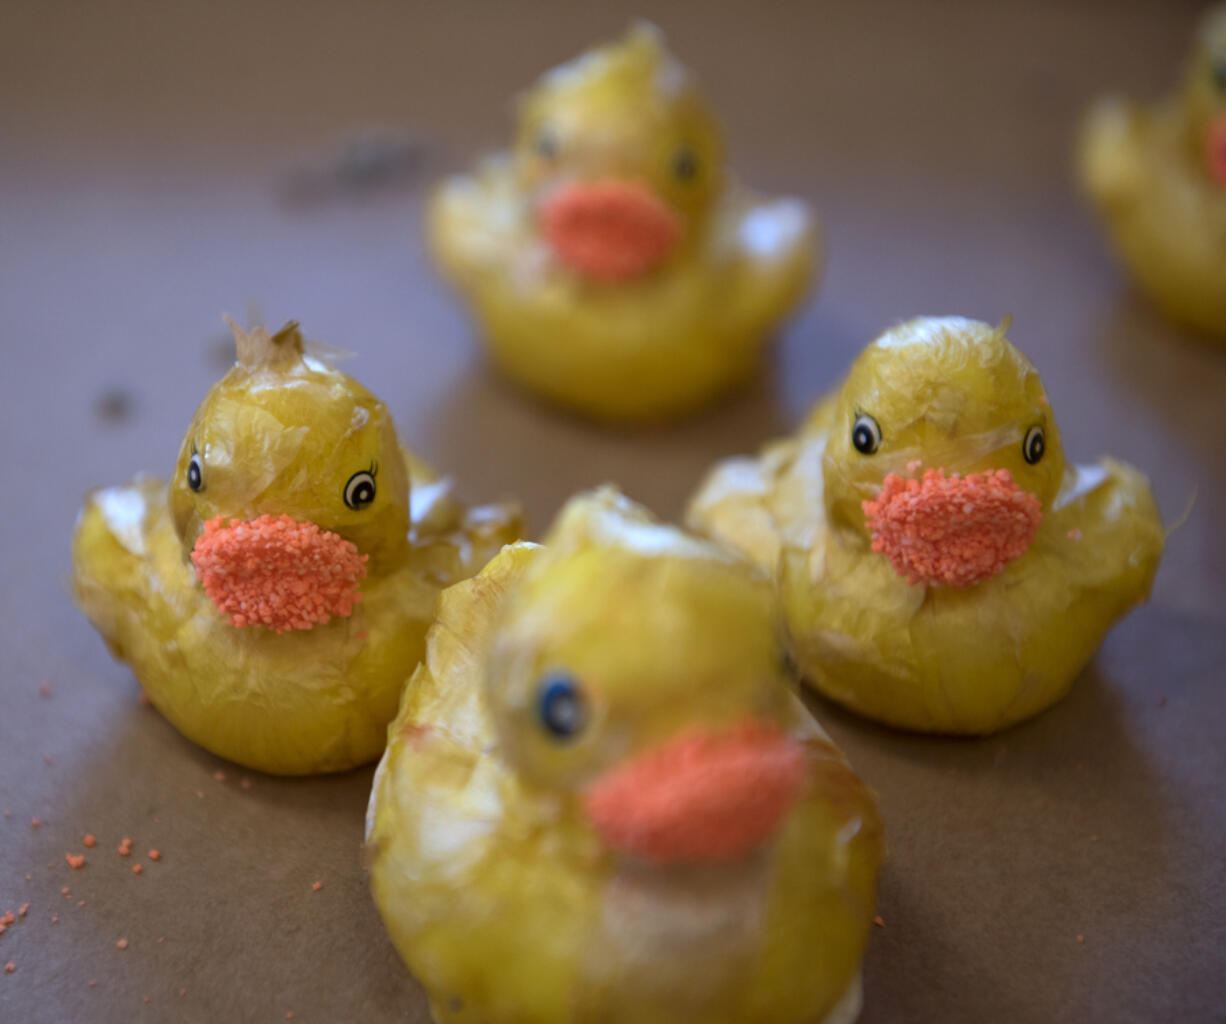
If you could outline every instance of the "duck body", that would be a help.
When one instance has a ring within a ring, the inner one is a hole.
[[[914,320],[882,336],[858,362],[840,391],[819,403],[797,436],[769,446],[759,458],[736,458],[716,468],[690,503],[689,524],[775,574],[803,677],[821,693],[864,715],[905,729],[970,734],[990,733],[1039,713],[1066,693],[1112,624],[1147,596],[1163,547],[1163,527],[1146,477],[1111,457],[1083,467],[1065,463],[1054,421],[1033,368],[1006,342],[1001,331],[956,318]],[[975,506],[998,500],[1033,514],[1013,550]],[[914,501],[901,543],[868,520],[883,496]],[[855,432],[864,414],[880,421],[878,448],[865,454],[855,448]],[[918,569],[907,545],[923,548],[939,525],[935,563]],[[967,551],[967,563],[987,546],[991,564],[969,568],[950,552]],[[949,525],[938,503],[947,493],[958,495]],[[1035,464],[1020,456],[1028,438]],[[943,476],[945,468],[962,477],[961,483]]]
[[[79,603],[117,658],[128,663],[151,701],[183,734],[222,757],[274,774],[299,774],[349,769],[379,756],[402,682],[420,658],[437,593],[518,532],[518,520],[509,509],[463,510],[424,465],[413,459],[416,489],[409,508],[409,469],[384,406],[348,377],[302,357],[299,350],[275,367],[237,367],[201,403],[171,483],[150,478],[94,492],[86,501],[73,539],[74,585]],[[284,540],[292,565],[260,579],[260,563]],[[227,592],[225,580],[240,577],[254,566],[258,588]],[[253,614],[238,607],[258,594],[267,611]],[[207,537],[232,545],[209,556]],[[299,567],[314,558],[325,561],[317,574]],[[293,335],[275,342],[264,335],[269,345],[301,346]],[[346,506],[346,487],[355,507]]]
[[[708,402],[755,373],[770,333],[803,297],[817,266],[815,227],[806,206],[797,200],[763,200],[725,180],[717,128],[695,88],[651,29],[639,27],[620,43],[600,48],[546,75],[520,106],[520,133],[513,153],[486,160],[475,174],[451,178],[438,189],[429,205],[428,236],[436,262],[473,308],[498,365],[525,387],[579,413],[610,421],[648,421],[672,418]]]
[[[1226,341],[1226,6],[1217,8],[1207,16],[1180,94],[1150,107],[1113,97],[1100,100],[1091,110],[1083,127],[1079,156],[1082,181],[1123,260],[1144,290],[1172,319],[1206,335]]]
[[[368,820],[374,894],[394,943],[428,992],[435,1021],[642,1024],[849,1021],[860,1009],[858,965],[870,925],[881,834],[872,799],[782,681],[760,708],[780,731],[737,733],[745,769],[773,743],[785,744],[803,778],[779,820],[747,826],[743,818],[711,832],[696,818],[680,829],[660,819],[693,798],[682,762],[655,778],[644,767],[676,738],[675,722],[657,722],[648,696],[625,722],[592,691],[590,709],[593,730],[606,725],[612,764],[577,789],[549,785],[562,761],[515,733],[519,704],[491,694],[490,666],[519,645],[496,634],[509,623],[555,571],[591,579],[602,554],[581,551],[567,568],[550,549],[521,544],[505,549],[481,574],[444,592],[424,661],[409,685],[375,781]],[[607,494],[597,498],[605,527],[636,533],[663,563],[646,573],[668,590],[697,550],[669,549],[674,533],[642,518],[610,504]],[[687,756],[702,762],[722,740],[701,740],[691,727],[680,732]],[[632,730],[654,733],[647,761],[636,760]],[[620,769],[627,786],[615,797],[600,781]],[[741,843],[746,826],[755,833],[746,848],[713,850],[703,844]],[[568,532],[592,512],[590,497],[588,509],[570,506]],[[730,583],[724,566],[705,582],[712,592]],[[753,806],[772,805],[770,771]],[[635,618],[612,612],[611,631]],[[679,646],[689,643],[686,627],[674,621]],[[640,586],[624,575],[614,589]],[[622,828],[627,812],[639,827]],[[597,684],[595,668],[581,676]],[[621,670],[610,666],[605,683]]]

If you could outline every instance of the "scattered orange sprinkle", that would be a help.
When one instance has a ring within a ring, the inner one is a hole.
[[[141,874],[143,869],[141,863],[137,863],[132,866],[132,873],[137,875]]]
[[[1082,539],[1082,532],[1079,527],[1068,530],[1067,535],[1068,539],[1075,541],[1078,541]]]
[[[0,923],[0,936],[6,931],[8,926],[4,923]]]
[[[218,770],[213,772],[212,776],[214,780],[220,782],[224,782],[226,778],[224,771]]]
[[[368,556],[360,554],[352,542],[311,522],[300,522],[287,515],[276,517],[266,514],[249,521],[233,519],[225,526],[220,516],[206,522],[190,556],[207,595],[235,627],[266,626],[279,633],[296,629],[311,629],[335,616],[348,617],[361,597],[358,586],[367,573]]]
[[[205,794],[202,790],[197,790],[195,794],[197,797],[203,799]]]
[[[66,897],[70,897],[70,891],[69,887],[65,886],[61,888],[61,894]]]
[[[316,892],[320,891],[323,887],[322,881],[315,881],[312,885],[312,890]]]
[[[29,873],[24,876],[25,881],[27,882],[31,881],[32,877]]]
[[[86,900],[82,899],[78,901],[77,905],[79,906],[83,906],[85,905],[85,901]]]
[[[12,911],[8,911],[2,916],[0,916],[0,922],[6,926],[14,923],[16,919]]]
[[[91,833],[87,833],[83,839],[83,845],[88,848],[92,848],[96,846],[96,837]]]
[[[129,944],[127,938],[120,938],[116,944],[117,948],[122,951],[127,949]]]
[[[150,849],[148,852],[148,856],[150,860],[155,861],[159,861],[161,857],[160,851],[157,849]]]
[[[1080,934],[1079,933],[1076,937],[1078,943],[1084,943],[1084,935]]]
[[[356,634],[356,638],[360,641],[365,641],[369,635],[369,631],[364,629]]]
[[[70,867],[74,870],[82,868],[86,863],[86,859],[84,855],[80,854],[75,855],[66,852],[65,858]]]
[[[40,696],[44,698],[49,698],[52,694],[52,689],[48,681],[45,680],[40,682],[38,690]]]
[[[145,995],[143,998],[143,1002],[148,1005],[151,1001],[149,996]]]
[[[879,915],[874,917],[873,922],[876,927],[884,928],[885,923],[882,917]]]
[[[252,781],[247,777],[243,777],[240,781],[240,785],[243,789],[248,790],[252,787]]]
[[[51,918],[51,924],[57,924],[59,919],[57,914],[53,914]]]
[[[14,962],[10,961],[5,963],[5,972],[10,974],[14,972],[16,969]]]
[[[37,817],[31,818],[31,826],[35,828],[40,827],[41,823]]]
[[[126,836],[117,847],[117,852],[122,856],[129,856],[132,848],[132,840]]]
[[[94,979],[90,979],[88,983],[88,987],[92,988],[96,986],[96,980]]]
[[[862,502],[873,550],[886,556],[899,574],[913,584],[968,587],[997,574],[1027,549],[1036,534],[1041,518],[1040,499],[1018,486],[1006,469],[946,477],[943,469],[928,469],[920,480],[888,474],[876,499]]]
[[[187,993],[187,988],[181,988],[178,993],[180,998],[185,997]]]
[[[30,905],[27,901],[21,905],[17,913],[17,917],[23,918],[27,915]]]
[[[147,706],[151,705],[151,701],[147,693],[143,689],[139,692],[138,699],[139,703],[143,706]]]
[[[294,1011],[290,1010],[285,1012],[285,1019],[289,1020],[294,1019],[295,1015]]]

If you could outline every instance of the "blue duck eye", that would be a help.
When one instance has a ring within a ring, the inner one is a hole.
[[[586,724],[587,714],[586,700],[581,690],[572,677],[564,673],[550,673],[542,682],[539,689],[538,712],[541,721],[548,733],[561,740],[569,740],[578,734]]]

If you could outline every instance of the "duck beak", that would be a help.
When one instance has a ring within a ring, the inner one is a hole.
[[[311,522],[298,521],[287,515],[276,517],[267,514],[251,520],[232,519],[224,526],[222,516],[206,522],[190,556],[206,594],[234,627],[265,626],[279,633],[325,624],[332,616],[348,617],[362,596],[357,587],[366,574],[367,555],[361,555],[352,542]]]
[[[645,275],[663,263],[677,247],[683,232],[681,217],[650,190],[638,183],[616,180],[568,184],[553,193],[542,203],[539,213],[542,233],[561,261],[582,276],[603,281],[622,281]]]
[[[1211,176],[1218,185],[1226,188],[1226,114],[1221,114],[1211,121],[1206,141],[1206,153],[1209,172]]]
[[[688,733],[659,748],[638,756],[600,777],[587,791],[584,809],[607,847],[658,864],[711,863],[738,859],[773,835],[800,792],[807,769],[802,743],[769,724],[752,722],[726,733]]]
[[[992,577],[1025,552],[1033,540],[1041,520],[1041,504],[1037,496],[1020,488],[1005,469],[962,476],[956,473],[947,477],[943,469],[928,469],[921,479],[903,479],[893,472],[886,477],[878,497],[862,503],[874,550],[888,557],[898,573],[916,585],[968,587]]]

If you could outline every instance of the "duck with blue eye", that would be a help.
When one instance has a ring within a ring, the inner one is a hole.
[[[470,575],[520,529],[517,513],[509,505],[466,510],[427,466],[400,445],[388,408],[357,382],[308,352],[296,323],[275,332],[235,329],[237,363],[208,393],[189,425],[170,484],[150,478],[97,491],[88,497],[73,539],[75,587],[80,604],[116,657],[128,663],[153,704],[188,737],[220,756],[274,774],[300,774],[347,769],[379,757],[403,681],[420,659],[435,599],[443,586]]]
[[[1067,692],[1112,625],[1148,595],[1163,550],[1164,533],[1149,482],[1138,470],[1109,456],[1086,466],[1066,461],[1057,425],[1037,370],[998,327],[958,317],[921,317],[888,329],[862,352],[841,387],[818,402],[795,436],[769,444],[759,456],[728,459],[714,468],[689,504],[688,524],[775,576],[800,674],[819,692],[866,716],[908,729],[947,733],[989,734],[1044,710]]]
[[[518,105],[519,126],[513,150],[443,183],[430,201],[428,231],[431,251],[446,277],[469,302],[496,361],[512,378],[537,394],[579,413],[607,421],[636,422],[670,419],[709,402],[754,374],[771,334],[804,296],[820,262],[814,220],[801,201],[761,199],[730,180],[715,117],[690,74],[669,54],[657,29],[640,23],[619,41],[593,50],[543,76]]]
[[[428,994],[436,1023],[633,1024],[845,1024],[859,1011],[859,962],[871,928],[882,835],[873,798],[794,695],[785,669],[773,596],[767,580],[719,548],[664,525],[609,488],[572,498],[543,542],[509,546],[477,576],[442,593],[424,662],[409,682],[374,783],[368,818],[373,893],[394,943]]]

